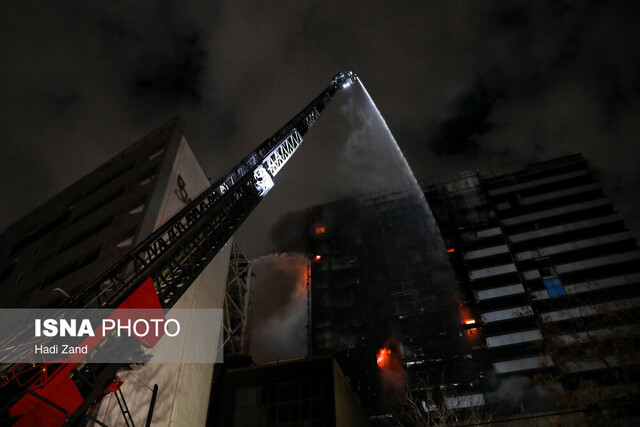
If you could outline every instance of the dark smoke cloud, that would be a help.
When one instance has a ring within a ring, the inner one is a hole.
[[[354,67],[363,78],[419,178],[478,168],[488,172],[506,173],[528,163],[582,151],[605,184],[605,190],[636,227],[640,216],[640,173],[637,167],[640,114],[640,56],[638,13],[632,4],[590,1],[458,2],[410,1],[401,7],[391,2],[265,2],[189,0],[174,4],[161,1],[133,2],[66,2],[61,5],[43,1],[1,2],[0,51],[3,65],[0,69],[0,171],[0,189],[5,198],[0,211],[1,229],[176,114],[182,114],[188,119],[187,137],[210,177],[219,177],[315,96],[338,69]],[[270,252],[271,244],[263,232],[279,214],[339,197],[355,185],[333,170],[349,170],[340,154],[340,142],[348,138],[349,122],[331,105],[278,181],[267,205],[261,206],[239,237],[251,257]],[[340,94],[334,103],[343,103],[351,94]]]
[[[306,355],[307,294],[305,286],[307,259],[304,255],[292,253],[267,255],[252,261],[253,271],[256,275],[254,284],[253,309],[251,324],[251,335],[250,352],[255,362],[260,363],[302,356]]]
[[[272,241],[277,252],[292,252],[305,253],[309,250],[307,241],[308,233],[307,215],[303,212],[289,212],[277,219],[270,231]]]
[[[478,168],[488,173],[506,173],[533,162],[578,152],[584,153],[609,196],[638,234],[640,227],[640,143],[640,30],[638,13],[632,2],[567,1],[476,2],[408,1],[401,4],[377,1],[271,2],[185,0],[180,2],[70,1],[0,1],[0,194],[0,230],[22,216],[178,113],[187,119],[186,137],[209,176],[218,178],[275,131],[322,90],[338,69],[353,68],[361,75],[418,178],[424,178]],[[356,192],[364,193],[397,183],[393,162],[386,162],[388,146],[368,144],[362,139],[347,150],[354,123],[367,121],[357,92],[339,93],[306,138],[306,142],[276,180],[276,186],[236,235],[247,256],[255,258],[286,246],[302,251],[300,219],[270,233],[273,224],[285,214]],[[261,274],[267,284],[256,289],[256,312],[271,332],[280,326],[303,349],[301,299],[291,298],[294,287],[285,267],[277,274]],[[263,340],[264,359],[301,354],[276,338]],[[265,320],[270,312],[279,313],[273,321]]]
[[[480,80],[466,92],[460,95],[459,99],[454,103],[452,115],[441,123],[432,140],[432,148],[438,155],[475,154],[482,148],[478,146],[478,138],[492,131],[495,125],[490,119],[494,108],[494,104],[498,99],[500,95],[495,88],[489,88],[485,82]]]

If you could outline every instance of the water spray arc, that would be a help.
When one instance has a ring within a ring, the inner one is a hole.
[[[376,368],[377,376],[386,405],[403,398],[404,373],[409,376],[428,377],[438,368],[425,362],[433,350],[428,337],[433,336],[445,337],[448,346],[457,347],[459,338],[457,332],[458,325],[453,315],[455,308],[455,280],[440,232],[422,189],[383,116],[360,78],[360,88],[353,94],[350,108],[343,110],[350,120],[351,132],[342,155],[357,180],[355,207],[370,216],[370,222],[360,221],[353,225],[360,228],[355,233],[366,241],[366,248],[360,255],[369,270],[356,273],[359,279],[368,283],[364,291],[372,295],[367,298],[374,310],[371,333],[372,344],[366,348],[368,356]],[[362,384],[369,384],[367,375],[363,372]],[[336,333],[342,333],[341,329],[334,327]],[[330,299],[334,294],[327,290]],[[388,343],[395,340],[395,347]]]

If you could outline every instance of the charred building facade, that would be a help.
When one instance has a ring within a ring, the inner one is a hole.
[[[312,267],[311,318],[312,353],[333,352],[368,411],[386,401],[383,372],[376,364],[377,351],[391,337],[397,339],[407,382],[415,397],[428,389],[452,409],[489,408],[496,414],[547,411],[568,405],[637,398],[638,338],[640,334],[640,268],[637,241],[595,180],[581,154],[527,166],[524,170],[497,177],[483,177],[477,172],[469,172],[422,187],[438,227],[429,226],[430,216],[417,206],[417,198],[397,193],[327,205],[309,210],[310,246],[317,255]],[[444,243],[425,249],[425,239]],[[586,385],[599,391],[585,393]]]
[[[310,251],[316,255],[311,267],[311,354],[332,353],[349,378],[365,409],[371,414],[384,413],[384,408],[398,403],[406,381],[422,378],[440,379],[442,372],[463,374],[465,369],[453,369],[457,358],[470,350],[460,338],[454,277],[437,227],[421,193],[408,191],[385,194],[365,198],[346,200],[308,210],[311,228]]]

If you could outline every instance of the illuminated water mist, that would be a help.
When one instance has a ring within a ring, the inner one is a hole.
[[[416,188],[420,188],[419,184],[415,176],[406,159],[389,128],[384,118],[380,112],[377,106],[366,89],[361,79],[360,81],[360,85],[367,99],[377,114],[377,118],[383,126],[386,133],[394,148],[398,155],[398,156],[404,167],[404,171],[411,180]]]
[[[365,105],[361,106],[357,115],[365,116],[354,131],[357,136],[352,142],[359,146],[352,152],[366,157],[364,163],[373,169],[368,176],[386,184],[388,190],[393,190],[390,195],[404,201],[398,205],[399,212],[406,212],[403,225],[397,224],[397,236],[389,236],[386,243],[408,259],[406,279],[422,284],[414,289],[412,298],[425,316],[420,317],[425,335],[446,334],[450,340],[448,351],[455,351],[463,345],[460,333],[460,324],[457,312],[458,297],[455,276],[447,255],[441,233],[426,199],[423,191],[387,124],[371,97],[360,81],[364,96],[362,100]],[[401,350],[410,360],[412,356],[410,346]],[[399,280],[396,272],[392,270],[389,274],[391,280]],[[401,228],[411,228],[410,237]],[[411,249],[408,242],[413,240],[415,246]],[[429,346],[429,343],[416,344],[419,340],[413,344]]]
[[[360,85],[372,109],[376,116],[376,120],[382,125],[387,138],[395,153],[402,169],[404,176],[407,180],[407,186],[404,190],[414,194],[420,201],[420,206],[424,209],[432,245],[436,245],[438,250],[444,254],[444,244],[431,210],[424,196],[424,194],[412,170],[393,135],[380,111],[366,89],[360,78]]]

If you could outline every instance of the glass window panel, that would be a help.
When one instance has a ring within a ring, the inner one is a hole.
[[[301,398],[304,399],[309,397],[310,395],[310,390],[311,384],[309,379],[304,379],[301,383],[300,387],[301,393]]]
[[[294,382],[289,384],[289,400],[298,400],[300,395],[300,383],[298,382]]]
[[[277,405],[270,405],[268,406],[267,407],[267,421],[270,422],[276,422],[277,420]]]
[[[566,295],[566,291],[559,277],[551,277],[543,279],[543,282],[547,290],[549,297],[554,298],[561,296]]]
[[[263,401],[266,403],[273,403],[277,402],[277,384],[271,384],[267,386],[266,385],[267,391],[267,400]]]
[[[245,409],[237,408],[236,409],[234,413],[234,420],[233,425],[236,427],[244,427],[249,425],[245,416],[246,412],[245,413]]]
[[[261,408],[257,406],[249,407],[242,410],[245,412],[244,417],[247,426],[259,426],[261,423]]]
[[[236,390],[236,407],[240,407],[247,406],[247,389],[245,388],[241,388]]]
[[[288,384],[279,384],[278,389],[278,400],[279,402],[283,402],[288,400]]]
[[[286,422],[288,421],[288,417],[289,411],[288,404],[284,403],[285,404],[279,404],[278,407],[278,422]]]
[[[302,400],[300,404],[300,416],[302,420],[307,420],[311,419],[311,401],[309,400]]]
[[[312,402],[312,414],[313,418],[317,418],[322,416],[322,400],[320,399],[314,399]]]
[[[289,421],[294,422],[295,422],[299,421],[300,409],[300,402],[296,402],[289,405]]]
[[[320,378],[315,378],[311,380],[311,396],[315,397],[320,396],[321,396],[322,392],[322,386]]]
[[[259,387],[249,387],[251,388],[247,388],[247,404],[248,406],[252,406],[259,405],[260,403]]]

